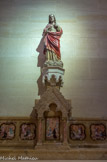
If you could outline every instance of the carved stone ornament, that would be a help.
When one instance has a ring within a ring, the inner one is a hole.
[[[71,117],[71,100],[66,100],[59,90],[58,88],[54,87],[48,87],[46,91],[42,96],[40,100],[37,100],[35,104],[35,108],[33,109],[37,110],[38,118],[43,117],[43,115],[45,111],[50,111],[50,109],[49,105],[53,103],[57,105],[56,110],[57,111],[61,111],[62,113],[62,118],[67,118]]]
[[[46,86],[55,86],[62,87],[63,85],[63,77],[65,70],[63,68],[56,66],[52,67],[54,66],[51,66],[47,67],[43,67],[42,72],[42,83]]]
[[[57,66],[64,68],[63,67],[63,62],[61,60],[57,61],[48,60],[50,61],[45,61],[44,66],[44,67]]]

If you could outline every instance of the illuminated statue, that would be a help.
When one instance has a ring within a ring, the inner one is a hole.
[[[44,49],[44,53],[46,56],[46,63],[44,64],[56,64],[54,63],[58,64],[59,62],[60,66],[62,64],[60,50],[60,38],[63,32],[61,27],[60,26],[56,24],[56,20],[54,15],[50,14],[52,15],[49,15],[49,22],[45,28],[43,32],[44,40],[44,45],[45,43]]]

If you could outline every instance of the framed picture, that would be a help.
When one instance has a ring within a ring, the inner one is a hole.
[[[22,140],[34,140],[36,136],[36,128],[35,124],[30,123],[32,124],[28,123],[23,123],[20,128],[20,136]]]
[[[106,136],[106,126],[105,128],[104,124],[92,124],[90,127],[90,135],[93,140],[105,140]]]
[[[82,124],[71,124],[70,127],[70,138],[73,140],[84,140],[86,136],[85,131],[85,126]]]
[[[60,129],[59,118],[57,117],[48,117],[50,118],[46,118],[46,140],[59,140],[60,138]]]
[[[15,128],[16,128],[14,124],[12,123],[4,123],[0,125],[0,139],[5,140],[12,140],[15,136]]]

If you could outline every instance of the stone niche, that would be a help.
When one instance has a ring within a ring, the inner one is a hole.
[[[38,122],[37,133],[37,145],[41,145],[44,143],[58,143],[67,144],[68,140],[67,139],[67,124],[69,119],[71,115],[71,102],[70,100],[66,100],[60,92],[58,88],[54,87],[48,87],[46,91],[42,96],[40,100],[36,100],[35,102],[35,106],[33,110],[32,115],[36,118]]]
[[[61,142],[63,141],[62,134],[62,122],[61,124],[62,116],[62,112],[60,111],[56,111],[56,109],[57,105],[53,103],[49,105],[49,107],[50,111],[45,111],[44,114],[45,123],[43,124],[45,125],[43,135],[44,133],[44,142],[46,141],[48,142],[52,142],[50,141],[55,142]]]

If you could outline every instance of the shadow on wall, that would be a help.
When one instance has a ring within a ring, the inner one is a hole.
[[[44,48],[44,40],[43,42],[44,38],[43,36],[36,50],[38,52],[39,52],[38,60],[37,67],[39,67],[43,68],[43,65],[45,61],[45,55],[43,54]]]
[[[46,89],[42,82],[42,70],[44,63],[46,59],[45,60],[45,56],[43,52],[44,52],[44,40],[43,42],[44,38],[43,36],[36,50],[38,53],[39,51],[38,60],[37,67],[40,67],[40,76],[37,81],[38,89],[38,95],[40,96],[44,93]]]

